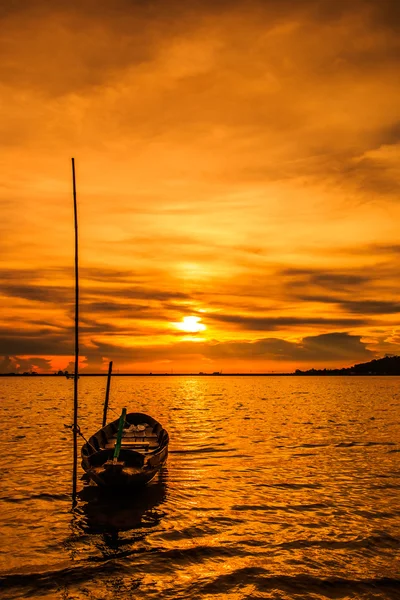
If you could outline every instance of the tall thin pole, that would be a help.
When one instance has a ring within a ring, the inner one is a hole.
[[[73,199],[74,205],[74,218],[75,240],[75,347],[74,390],[74,409],[73,432],[73,471],[72,502],[74,507],[76,502],[77,486],[77,473],[78,451],[78,443],[77,439],[78,433],[78,384],[79,338],[79,290],[78,245],[78,229],[77,206],[76,190],[75,167],[75,162],[73,157],[72,160]]]
[[[106,393],[103,412],[103,417],[102,426],[103,428],[106,424],[107,418],[107,414],[109,399],[110,386],[111,380],[111,376],[113,363],[114,362],[110,361],[107,379]]]

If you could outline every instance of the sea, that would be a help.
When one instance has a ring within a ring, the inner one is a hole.
[[[62,377],[0,377],[1,456],[0,515],[0,597],[4,600],[18,599],[97,600],[143,598],[237,600],[253,599],[298,600],[344,599],[371,600],[400,599],[400,377],[171,376],[115,377],[111,381],[109,420],[118,418],[122,408],[149,414],[161,422],[170,434],[169,456],[165,467],[151,484],[140,491],[106,496],[96,487],[86,485],[80,465],[77,506],[72,507],[72,441],[73,381]],[[101,427],[106,377],[80,377],[79,382],[79,423],[82,434],[87,438]]]

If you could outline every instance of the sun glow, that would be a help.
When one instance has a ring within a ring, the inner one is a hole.
[[[187,316],[182,318],[182,322],[176,323],[175,322],[175,326],[180,330],[189,333],[197,333],[206,330],[206,326],[200,322],[202,318],[195,316]]]

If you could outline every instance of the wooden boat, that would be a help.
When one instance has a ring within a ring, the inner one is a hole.
[[[101,487],[114,487],[137,486],[143,485],[151,481],[159,471],[167,459],[169,438],[168,433],[157,420],[144,413],[127,413],[124,408],[121,417],[105,426],[92,436],[83,446],[81,452],[83,469],[91,480]]]

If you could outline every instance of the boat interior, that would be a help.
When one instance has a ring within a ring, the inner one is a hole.
[[[126,450],[133,450],[142,454],[150,454],[156,451],[164,445],[166,432],[159,423],[147,415],[140,413],[130,413],[126,415],[121,444],[121,451]],[[85,446],[84,454],[90,454],[104,450],[113,450],[116,444],[118,427],[118,421],[114,421],[99,431],[89,439],[89,447]]]
[[[153,450],[159,447],[158,436],[154,431],[154,427],[153,427],[147,423],[141,423],[137,425],[132,424],[124,428],[121,444],[121,449],[127,449],[136,450],[143,453],[144,452]],[[113,438],[107,440],[105,447],[107,449],[113,449],[115,446],[117,435],[116,433],[111,437]]]

